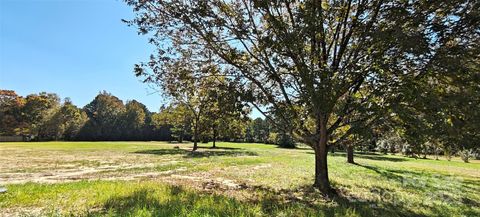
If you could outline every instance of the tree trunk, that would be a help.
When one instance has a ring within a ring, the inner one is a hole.
[[[193,150],[191,151],[196,151],[198,148],[198,144],[197,146],[198,140],[198,121],[196,120],[194,124],[195,124],[194,129],[194,133],[193,137],[194,136],[193,140],[194,140]]]
[[[198,148],[197,142],[198,144],[197,139],[198,135],[197,137],[197,131],[195,127],[194,134],[194,141],[192,142],[194,142],[193,146],[193,150],[191,151],[196,151]]]
[[[183,143],[184,133],[184,131],[183,126],[178,139],[179,141],[179,143]]]
[[[327,195],[331,195],[335,194],[334,190],[331,188],[328,176],[327,155],[328,150],[327,149],[327,140],[328,142],[326,124],[321,123],[320,132],[320,141],[314,146],[315,156],[315,181],[314,186],[318,188],[323,194]]]
[[[217,132],[216,127],[214,127],[213,132],[213,148],[216,148],[216,142]]]
[[[347,145],[347,162],[350,163],[354,164],[354,149],[352,145]]]

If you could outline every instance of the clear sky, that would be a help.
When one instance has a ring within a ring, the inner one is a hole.
[[[164,101],[156,91],[136,78],[133,73],[133,65],[142,61],[146,61],[155,48],[148,43],[148,37],[139,35],[134,27],[129,27],[120,20],[124,19],[128,20],[134,17],[132,9],[120,0],[0,0],[0,89],[14,90],[20,95],[25,96],[32,93],[47,92],[57,93],[62,98],[69,97],[77,106],[82,107],[91,101],[101,91],[106,90],[124,101],[134,99],[143,103],[152,111],[158,111]],[[253,110],[251,118],[262,117],[258,111]]]
[[[81,107],[90,102],[100,91],[105,90],[125,101],[131,99],[135,99],[145,104],[152,111],[157,111],[162,103],[161,96],[147,85],[142,83],[133,75],[133,64],[147,60],[154,48],[148,42],[148,37],[137,35],[136,29],[123,23],[120,19],[131,19],[134,15],[131,8],[119,0],[0,0],[0,89],[11,89],[24,96],[28,94],[45,91],[59,94],[61,98],[70,97],[75,104]]]

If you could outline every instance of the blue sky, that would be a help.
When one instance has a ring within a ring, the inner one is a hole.
[[[148,37],[137,35],[136,29],[123,23],[120,19],[129,19],[134,16],[133,12],[124,2],[117,0],[0,0],[0,89],[8,89],[15,90],[18,94],[23,95],[44,91],[58,93],[62,98],[70,97],[75,104],[82,107],[93,99],[100,91],[105,90],[124,100],[135,99],[145,104],[152,111],[157,111],[162,103],[162,97],[147,85],[142,83],[133,75],[133,65],[141,61],[147,60],[154,48],[148,43]]]

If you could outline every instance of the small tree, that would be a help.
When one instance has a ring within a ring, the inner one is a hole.
[[[173,137],[181,144],[186,136],[191,134],[192,117],[187,109],[185,105],[180,103],[181,104],[171,104],[166,107],[162,108],[159,113],[154,114],[152,117],[152,123],[157,130],[165,126],[169,127]]]
[[[211,138],[213,143],[212,146],[216,148],[216,142],[222,131],[228,131],[239,126],[235,124],[236,120],[240,121],[240,122],[246,119],[248,113],[250,113],[250,108],[239,100],[239,94],[236,94],[236,90],[227,81],[224,77],[216,76],[209,79],[216,79],[210,82],[210,86],[205,89],[208,98],[209,104],[201,120],[204,127],[203,129],[205,136]],[[238,121],[237,124],[241,124]]]

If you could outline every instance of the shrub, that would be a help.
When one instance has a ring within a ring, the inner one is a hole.
[[[296,145],[294,140],[289,134],[283,133],[270,133],[269,136],[268,140],[268,144],[275,144],[283,148],[295,148]]]
[[[271,134],[270,132],[267,140],[266,143],[269,144],[276,144],[277,139],[278,137],[278,133],[275,133],[271,132]]]
[[[454,153],[453,149],[449,147],[445,147],[447,148],[444,148],[444,152],[445,156],[448,161],[451,161],[452,157]]]
[[[277,136],[276,143],[279,146],[283,148],[295,148],[296,145],[294,140],[290,135],[286,134],[281,134]]]
[[[382,153],[385,154],[387,154],[390,148],[390,146],[386,140],[380,140],[378,143],[377,150]]]
[[[406,156],[414,157],[414,153],[413,150],[412,145],[411,145],[407,143],[406,143],[402,145],[402,154]]]
[[[468,163],[470,159],[474,157],[474,153],[475,154],[473,150],[469,149],[466,149],[459,152],[459,153],[462,160],[466,163]]]
[[[403,140],[396,134],[392,133],[389,133],[378,140],[379,147],[377,147],[378,151],[385,153],[385,148],[393,154],[402,151],[403,148],[405,144]]]

